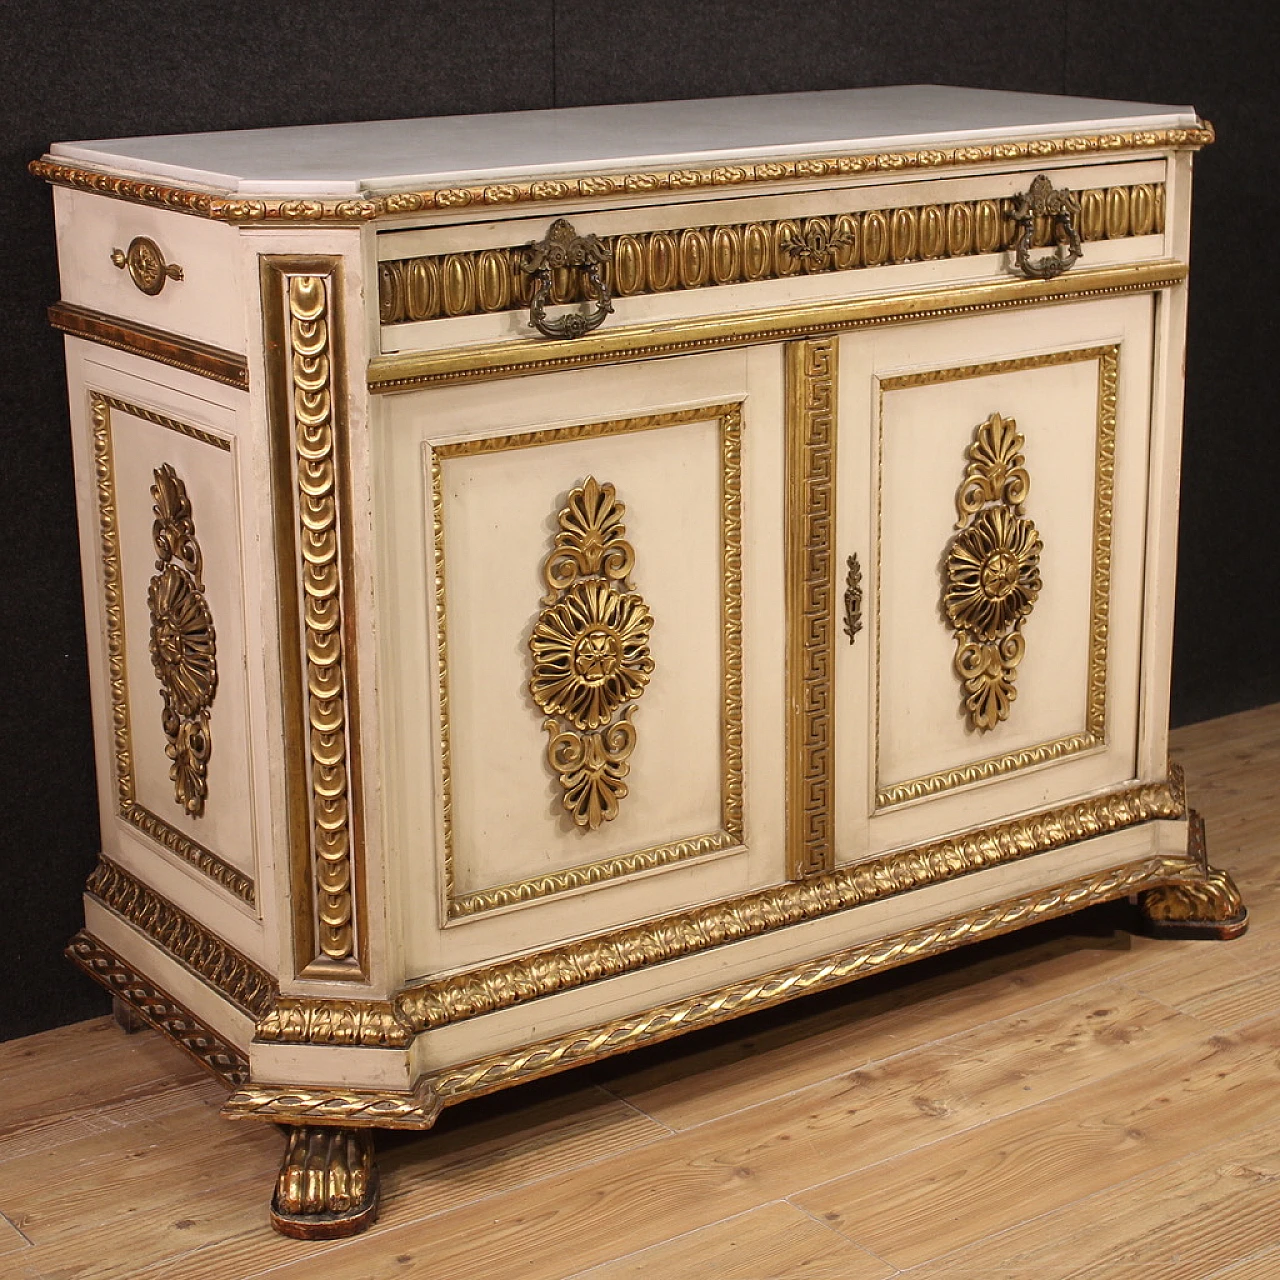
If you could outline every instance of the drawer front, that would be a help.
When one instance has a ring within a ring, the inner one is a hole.
[[[202,218],[163,211],[82,192],[54,188],[63,301],[237,353],[245,352],[243,301],[240,290],[239,232],[234,228]]]
[[[942,179],[923,176],[907,181],[766,196],[569,213],[576,234],[598,236],[609,256],[601,271],[614,301],[608,327],[761,308],[1017,275],[1012,246],[1021,231],[1011,212],[1040,170],[1029,168],[1004,173]],[[377,237],[382,348],[384,354],[531,336],[532,277],[523,269],[530,245],[547,237],[555,218],[546,215],[382,232]],[[1108,266],[1158,259],[1169,254],[1165,233],[1166,161],[1153,159],[1044,170],[1054,187],[1077,196],[1082,266]],[[594,288],[581,268],[551,271],[550,302],[592,308]],[[1032,262],[1051,252],[1052,217],[1036,217]]]

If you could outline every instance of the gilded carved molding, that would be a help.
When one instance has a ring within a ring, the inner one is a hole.
[[[1098,366],[1091,563],[1091,599],[1087,695],[1083,730],[1064,737],[917,778],[881,785],[876,792],[877,809],[883,809],[977,782],[982,782],[1091,750],[1105,743],[1107,707],[1106,701],[1117,409],[1119,346],[1112,345],[884,378],[881,390],[888,391],[967,378],[1095,360]]]
[[[789,345],[786,351],[787,460],[786,465],[786,590],[788,621],[786,673],[788,691],[786,737],[787,785],[787,861],[789,877],[798,878],[829,870],[834,864],[834,753],[833,688],[835,648],[836,412],[837,340],[827,336]]]
[[[1187,264],[1166,259],[1071,271],[1051,281],[1005,278],[907,291],[791,303],[775,307],[603,327],[571,343],[551,344],[540,338],[508,338],[471,345],[407,351],[374,357],[368,367],[368,387],[372,393],[389,393],[413,388],[494,380],[536,373],[802,339],[808,336],[980,314],[1158,290],[1182,283],[1187,277]]]
[[[291,757],[301,763],[292,780],[291,822],[293,827],[297,965],[307,976],[351,979],[363,970],[358,856],[355,700],[348,612],[349,546],[345,412],[340,355],[340,259],[264,258],[262,268],[265,321],[281,359],[273,374],[272,416],[277,477],[277,541],[282,584],[282,622],[288,650]]]
[[[910,962],[1127,895],[1163,883],[1192,879],[1200,873],[1195,861],[1184,857],[1157,857],[1134,862],[890,936],[610,1022],[579,1030],[513,1051],[498,1053],[424,1076],[412,1092],[345,1091],[248,1085],[231,1095],[221,1112],[225,1118],[424,1129],[432,1126],[444,1106],[633,1049]]]
[[[547,717],[542,728],[550,735],[546,757],[562,788],[562,806],[577,826],[595,830],[615,817],[628,790],[625,780],[638,735],[631,718],[655,668],[649,642],[653,619],[646,603],[629,585],[635,561],[634,547],[625,539],[624,508],[613,485],[590,477],[572,491],[558,515],[554,546],[544,561],[543,575],[548,591],[528,642],[532,660],[529,694]]]
[[[580,424],[443,444],[432,449],[431,477],[440,749],[441,813],[444,836],[443,885],[448,917],[457,919],[599,884],[624,876],[731,848],[743,842],[743,773],[741,436],[743,423],[740,402],[638,417]],[[722,660],[723,715],[721,828],[715,831],[496,886],[460,892],[456,886],[453,825],[448,620],[446,575],[443,465],[454,458],[658,429],[714,420],[719,426],[722,469],[721,504],[723,583],[722,612]]]
[[[943,562],[943,610],[956,639],[955,669],[963,685],[970,728],[989,732],[1008,717],[1016,694],[1015,673],[1026,649],[1022,627],[1042,589],[1039,567],[1043,543],[1033,522],[1024,511],[1031,484],[1022,451],[1025,442],[1014,421],[994,412],[977,430],[967,451],[968,465],[956,499],[959,532],[952,538]]]
[[[1012,218],[1015,197],[855,211],[818,216],[699,226],[600,237],[603,279],[614,298],[780,279],[799,274],[838,272],[1007,251],[1021,232]],[[378,264],[380,322],[389,325],[528,309],[534,290],[523,264],[529,249],[524,245],[387,260]],[[1082,232],[1084,240],[1114,239],[1163,232],[1164,184],[1141,184],[1112,190],[1092,189],[1077,194],[1089,213]],[[549,301],[560,305],[596,300],[599,291],[579,274],[561,270],[551,276]],[[1051,243],[1047,218],[1035,224],[1034,246]]]
[[[255,1039],[266,1042],[344,1045],[391,1048],[405,1047],[413,1040],[413,1030],[400,1017],[396,1009],[387,1001],[348,1001],[282,996],[261,1014],[255,1027]]]
[[[1196,126],[1083,135],[923,149],[674,170],[543,178],[527,182],[439,188],[336,200],[298,198],[246,199],[136,179],[43,158],[28,165],[30,173],[51,183],[145,205],[237,224],[277,223],[294,225],[318,222],[358,223],[385,216],[477,206],[490,207],[573,199],[604,200],[637,195],[831,179],[1056,158],[1071,159],[1133,151],[1196,149],[1214,142],[1214,130],[1206,120]]]
[[[84,890],[139,931],[252,1018],[269,1010],[278,995],[275,978],[166,898],[102,855]]]
[[[63,301],[50,304],[47,314],[51,326],[61,332],[148,359],[246,391],[249,384],[246,357],[189,338]]]
[[[93,390],[89,394],[98,524],[109,693],[111,706],[112,760],[119,816],[250,907],[256,902],[253,879],[138,802],[136,792],[127,673],[124,588],[115,475],[112,414],[118,411],[228,452],[232,446],[227,439],[120,399]]]
[[[407,988],[392,1001],[397,1019],[419,1032],[485,1014],[520,1003],[820,917],[906,891],[942,882],[1155,819],[1179,819],[1187,813],[1180,771],[1171,766],[1168,782],[1146,784],[1094,797],[957,836],[682,913]]]
[[[339,1001],[306,997],[282,997],[258,1020],[256,1038],[273,1042],[404,1047],[422,1032],[827,915],[1152,820],[1176,820],[1187,814],[1181,769],[1171,765],[1167,782],[1141,785],[1034,814],[971,833],[892,853],[860,864],[667,917],[405,988],[391,1001]],[[1180,859],[1176,864],[1195,874],[1200,863]]]
[[[170,463],[155,469],[151,494],[154,504],[153,541],[157,555],[156,572],[149,583],[148,604],[151,621],[150,654],[163,699],[162,725],[167,741],[176,801],[191,817],[203,817],[208,790],[208,765],[212,753],[211,712],[217,689],[216,634],[203,583],[203,555],[196,537],[192,507],[185,483]]]
[[[233,1089],[243,1085],[249,1076],[249,1063],[242,1054],[167,993],[137,973],[121,958],[86,931],[81,931],[69,943],[66,954],[73,962],[114,996],[125,1002],[142,1020],[174,1042],[227,1087]]]

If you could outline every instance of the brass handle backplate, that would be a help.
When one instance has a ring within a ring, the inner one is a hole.
[[[1068,191],[1054,189],[1048,176],[1042,173],[1035,177],[1028,192],[1015,197],[1012,217],[1021,229],[1015,242],[1016,267],[1025,277],[1037,279],[1053,279],[1071,267],[1082,255],[1081,240],[1074,220],[1080,208],[1079,199]],[[1054,252],[1034,261],[1030,257],[1036,217],[1050,217],[1053,221]]]
[[[135,286],[145,294],[153,296],[160,293],[169,279],[180,281],[184,279],[183,269],[178,265],[165,262],[164,256],[156,242],[146,237],[135,237],[125,251],[115,247],[111,252],[111,261],[117,268],[127,271]]]
[[[529,320],[530,325],[547,338],[577,338],[597,328],[613,310],[609,288],[601,273],[601,268],[611,258],[608,246],[592,233],[581,237],[566,219],[556,219],[544,240],[530,245],[522,270],[532,277],[534,284]],[[590,313],[572,312],[554,319],[547,319],[546,308],[551,299],[552,270],[574,268],[585,271],[596,304]]]

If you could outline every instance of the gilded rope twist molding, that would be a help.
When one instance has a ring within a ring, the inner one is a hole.
[[[613,297],[628,297],[778,279],[803,274],[835,272],[994,253],[1009,249],[1021,231],[1011,217],[1012,198],[990,198],[955,203],[883,208],[813,216],[646,231],[600,237],[610,256],[602,270]],[[387,260],[379,264],[379,315],[384,325],[520,310],[529,306],[532,284],[522,265],[529,249],[519,245]],[[1164,231],[1164,184],[1140,184],[1130,187],[1081,191],[1083,238],[1088,241],[1146,235]],[[595,295],[578,273],[555,273],[550,300],[560,305],[591,300]],[[1049,219],[1041,219],[1035,245],[1051,243]]]
[[[46,181],[119,199],[232,223],[362,222],[383,216],[477,206],[497,206],[574,199],[605,200],[629,195],[821,180],[1038,159],[1069,158],[1134,151],[1199,148],[1214,142],[1214,128],[1205,120],[1195,126],[1152,130],[1141,130],[997,143],[700,168],[542,179],[528,182],[440,188],[340,200],[295,198],[245,199],[134,179],[43,159],[30,162],[29,172]]]
[[[255,905],[254,881],[206,847],[175,828],[137,802],[133,770],[124,621],[124,597],[114,471],[112,413],[116,410],[223,450],[231,450],[229,440],[109,395],[91,390],[90,401],[108,672],[110,693],[112,742],[118,811],[126,821],[247,905]]]
[[[237,1088],[249,1078],[249,1064],[240,1052],[169,995],[133,970],[126,962],[86,931],[82,931],[71,940],[66,953],[70,959],[109,991],[133,1008],[144,1021],[173,1041],[201,1065],[230,1088]]]
[[[274,977],[190,916],[180,908],[102,854],[86,885],[86,892],[128,922],[250,1016],[260,1016],[270,1008],[279,991]]]
[[[301,557],[311,814],[319,950],[331,960],[345,961],[355,956],[346,681],[343,643],[334,376],[332,360],[330,276],[300,274],[288,276],[290,367],[296,455],[299,553]]]
[[[951,949],[960,944],[990,937],[1172,880],[1193,882],[1203,872],[1195,861],[1184,857],[1156,857],[1128,864],[855,947],[601,1025],[540,1042],[516,1051],[495,1054],[423,1077],[412,1092],[388,1093],[247,1085],[228,1098],[222,1115],[234,1119],[365,1125],[418,1129],[431,1127],[443,1106],[666,1038]]]

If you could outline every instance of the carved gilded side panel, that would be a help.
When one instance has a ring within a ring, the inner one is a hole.
[[[184,813],[197,817],[208,793],[204,772],[208,757],[208,712],[216,686],[212,624],[199,575],[201,561],[183,485],[180,495],[163,468],[156,470],[154,542],[161,559],[151,586],[152,648],[165,702],[164,727],[170,747],[175,796]],[[232,447],[227,439],[110,395],[91,390],[89,398],[97,508],[117,811],[124,820],[248,905],[255,904],[254,880],[138,801],[127,674],[124,589],[113,437],[113,413],[123,413],[226,452]]]

